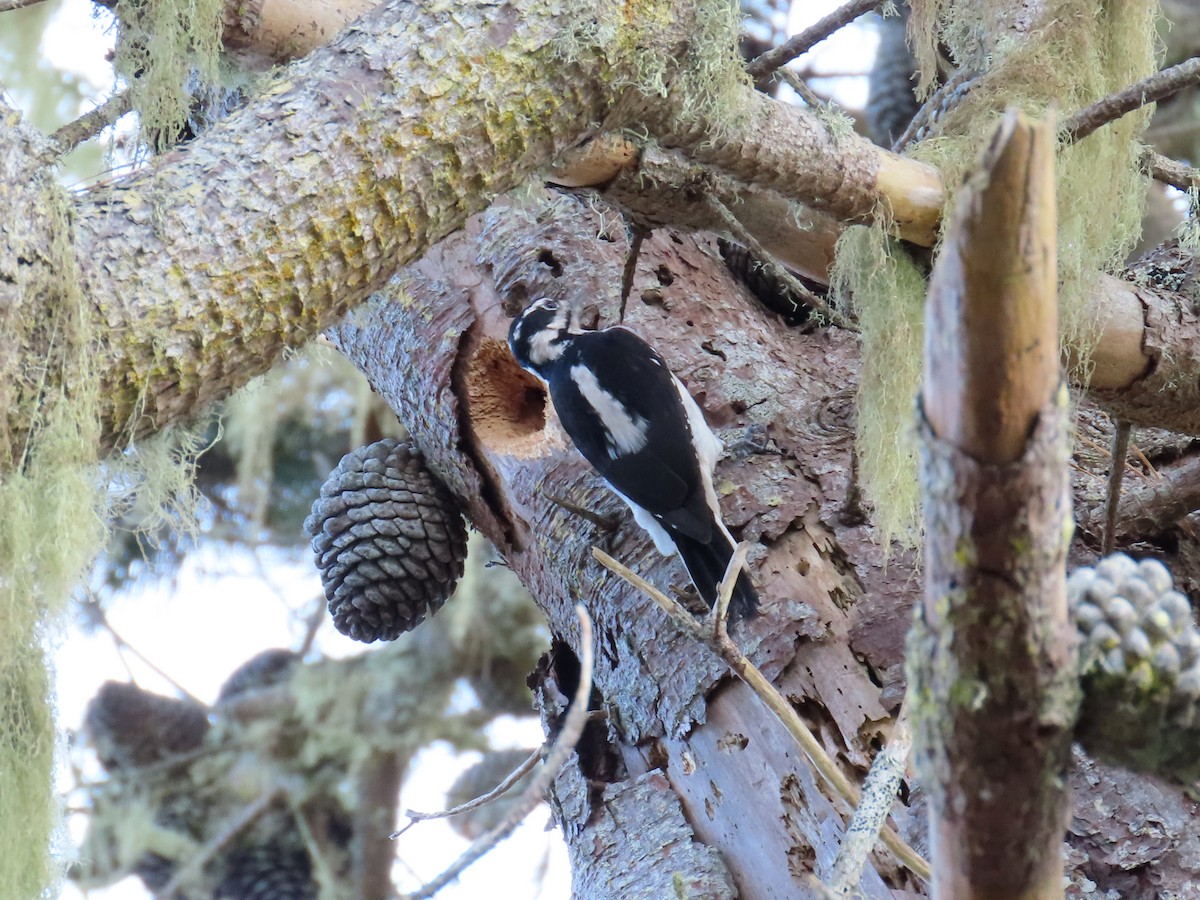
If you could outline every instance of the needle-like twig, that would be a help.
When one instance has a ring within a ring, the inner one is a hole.
[[[588,702],[591,691],[593,656],[592,623],[583,605],[576,605],[576,612],[580,622],[580,669],[579,682],[570,706],[563,720],[562,728],[544,764],[536,773],[514,808],[501,823],[479,838],[445,871],[416,892],[408,895],[408,900],[425,900],[456,879],[465,869],[512,833],[520,822],[543,800],[554,778],[572,753],[588,720]]]
[[[450,809],[429,813],[424,813],[413,810],[406,810],[405,814],[410,820],[404,827],[392,833],[389,838],[396,839],[420,821],[456,816],[482,807],[496,800],[512,788],[523,777],[534,768],[541,756],[543,748],[538,748],[524,761],[498,784],[495,788],[482,795]]]
[[[650,597],[689,635],[711,647],[723,659],[733,672],[749,686],[775,715],[798,743],[817,771],[830,785],[836,793],[852,806],[857,807],[860,801],[860,793],[833,761],[784,696],[744,655],[727,634],[716,635],[679,605],[622,564],[598,548],[592,547],[592,555],[599,563]],[[930,880],[930,865],[891,828],[885,828],[881,834],[882,841],[904,865],[921,878]]]

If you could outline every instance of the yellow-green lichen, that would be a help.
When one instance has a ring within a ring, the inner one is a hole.
[[[141,121],[141,138],[155,153],[175,144],[200,95],[218,88],[221,76],[219,64],[224,6],[223,0],[118,0],[114,10],[120,29],[113,66],[130,84],[134,109],[138,111]]]
[[[954,190],[977,159],[1007,106],[1016,106],[1035,116],[1056,108],[1062,117],[1147,75],[1153,68],[1155,4],[1148,1],[1094,3],[1089,0],[1051,0],[1037,26],[1027,34],[997,37],[995,24],[1011,7],[1007,3],[951,4],[944,0],[914,0],[910,31],[925,84],[931,83],[939,46],[949,48],[955,64],[979,72],[965,98],[937,123],[935,134],[911,148],[910,154],[939,168],[947,186],[947,216],[954,209]],[[882,229],[852,229],[839,244],[834,280],[844,294],[850,293],[862,318],[864,371],[860,391],[859,449],[864,492],[875,506],[882,537],[916,538],[918,511],[912,413],[922,353],[923,327],[916,272],[909,264],[896,271],[896,254]],[[1138,138],[1148,115],[1143,111],[1109,124],[1076,145],[1063,147],[1058,154],[1058,250],[1060,331],[1086,375],[1090,350],[1100,325],[1088,306],[1098,275],[1121,267],[1139,232],[1146,180],[1138,165]],[[900,274],[901,280],[892,284],[881,272]]]
[[[913,546],[918,538],[919,497],[916,474],[916,438],[914,408],[920,384],[925,285],[924,276],[897,242],[887,236],[883,225],[857,226],[847,229],[838,242],[832,280],[840,308],[852,305],[861,326],[862,360],[858,389],[857,446],[859,475],[866,498],[875,507],[874,521],[885,548],[893,538]]]

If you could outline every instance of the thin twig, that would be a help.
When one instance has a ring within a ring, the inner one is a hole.
[[[193,856],[177,870],[169,882],[157,895],[165,897],[174,896],[194,875],[269,809],[284,792],[277,786],[244,807],[235,815],[228,819],[221,829]]]
[[[734,588],[738,579],[745,568],[745,562],[749,547],[747,542],[739,542],[727,565],[726,570],[718,587],[717,599],[710,613],[708,620],[713,635],[727,634],[727,622],[729,605]]]
[[[893,732],[888,744],[877,754],[863,784],[861,800],[846,831],[843,843],[834,862],[829,879],[830,889],[835,896],[850,896],[858,886],[868,855],[879,839],[879,835],[891,810],[904,775],[912,742],[912,737],[907,716],[907,704],[903,704],[897,715]]]
[[[910,144],[924,139],[935,121],[945,116],[960,103],[973,88],[977,72],[967,68],[961,68],[956,72],[924,102],[916,114],[893,144],[891,150],[899,154]]]
[[[1185,193],[1193,189],[1200,189],[1200,170],[1192,167],[1155,151],[1146,146],[1142,151],[1141,162],[1155,180],[1172,186]]]
[[[737,241],[741,242],[762,264],[771,266],[776,275],[787,288],[808,302],[817,313],[839,327],[852,331],[859,331],[857,326],[807,287],[780,263],[737,218],[722,201],[710,193],[706,199]]]
[[[508,775],[493,789],[482,795],[450,809],[429,813],[424,813],[409,809],[404,814],[411,820],[405,826],[389,835],[390,839],[396,839],[420,821],[450,817],[478,809],[496,800],[508,791],[535,767],[544,749],[540,747],[531,752],[530,756]]]
[[[570,706],[564,718],[561,730],[543,766],[538,770],[514,807],[501,823],[479,838],[445,871],[416,892],[408,895],[408,900],[425,900],[456,879],[465,869],[512,833],[520,822],[542,802],[553,780],[574,750],[588,719],[588,703],[591,691],[593,659],[593,636],[591,620],[583,605],[576,605],[576,611],[580,624],[580,669],[579,682]]]
[[[97,608],[96,613],[99,622],[109,633],[117,647],[119,653],[126,650],[156,674],[168,682],[185,697],[202,706],[208,706],[192,694],[123,638],[113,627],[102,610]]]
[[[727,634],[723,637],[715,636],[678,604],[599,548],[592,547],[592,555],[603,566],[649,596],[689,635],[713,648],[736,675],[744,681],[776,716],[801,747],[817,771],[830,785],[836,793],[852,806],[857,807],[860,801],[860,794],[829,756],[786,699],[764,675],[745,657]],[[890,849],[900,862],[921,878],[927,880],[931,877],[929,864],[891,828],[885,828],[881,835],[884,844]]]
[[[1113,439],[1110,469],[1107,489],[1105,526],[1102,546],[1104,555],[1111,554],[1114,550],[1122,483],[1131,432],[1131,423],[1125,419],[1116,423]]]
[[[853,0],[819,20],[808,28],[790,38],[782,44],[760,55],[748,64],[747,71],[754,79],[763,76],[801,55],[849,23],[881,5],[881,0]]]
[[[814,110],[822,110],[828,105],[807,83],[804,79],[794,72],[788,69],[782,69],[778,72],[791,89],[796,92],[808,107]]]
[[[126,88],[82,116],[62,126],[51,135],[51,141],[56,144],[60,155],[64,155],[80,144],[92,138],[132,110],[132,89]]]
[[[1158,102],[1171,96],[1191,84],[1200,82],[1200,57],[1193,57],[1177,65],[1164,69],[1075,113],[1064,122],[1061,131],[1062,141],[1067,144],[1075,143],[1105,125],[1148,104]]]

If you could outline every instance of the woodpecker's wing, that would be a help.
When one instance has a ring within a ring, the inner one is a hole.
[[[557,362],[549,382],[552,401],[565,430],[586,459],[620,493],[649,512],[670,531],[677,531],[707,545],[715,528],[714,512],[707,507],[701,466],[685,409],[672,375],[661,357],[639,337],[622,327],[575,335],[569,348]]]

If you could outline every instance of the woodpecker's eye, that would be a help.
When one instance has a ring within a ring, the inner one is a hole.
[[[555,312],[559,310],[559,305],[557,301],[548,299],[541,300],[541,307],[548,311]]]

